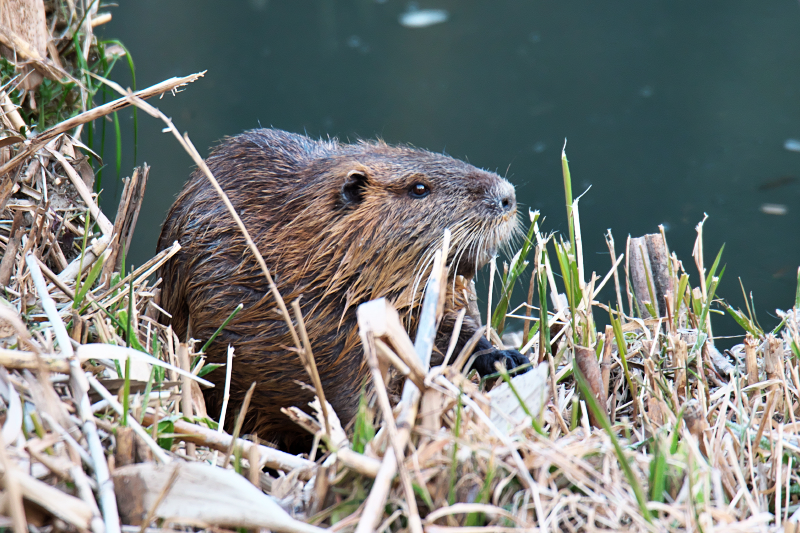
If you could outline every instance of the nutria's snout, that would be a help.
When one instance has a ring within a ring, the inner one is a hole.
[[[491,175],[491,181],[485,184],[479,200],[475,205],[482,208],[474,211],[482,216],[473,218],[468,230],[454,232],[451,253],[449,257],[450,264],[455,266],[454,273],[469,279],[473,278],[479,270],[488,264],[501,248],[509,245],[513,236],[518,232],[517,203],[513,185],[497,175]]]
[[[497,211],[501,215],[509,214],[514,215],[516,211],[516,200],[514,187],[508,181],[502,180],[490,191],[487,199],[491,207]]]

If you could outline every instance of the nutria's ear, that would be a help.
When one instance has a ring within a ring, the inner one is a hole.
[[[342,197],[345,204],[357,205],[363,200],[364,193],[368,180],[366,173],[360,170],[353,170],[348,173],[342,188]]]

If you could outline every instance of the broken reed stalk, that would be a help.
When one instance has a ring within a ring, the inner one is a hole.
[[[630,274],[629,278],[642,318],[659,318],[659,303],[656,295],[655,282],[651,261],[647,245],[646,237],[630,238],[627,254],[630,259]]]
[[[673,366],[675,370],[674,388],[676,389],[677,396],[680,401],[686,400],[687,395],[686,387],[687,383],[688,355],[688,350],[686,342],[677,335],[673,340]]]
[[[576,366],[584,377],[591,390],[592,393],[596,400],[598,405],[605,409],[607,402],[607,394],[603,388],[603,381],[595,350],[589,347],[575,346],[575,360]],[[588,414],[591,424],[596,428],[602,427],[601,422],[591,409]]]
[[[414,493],[410,476],[404,463],[405,457],[405,443],[401,441],[394,418],[391,405],[386,388],[378,363],[373,333],[368,331],[366,334],[367,342],[364,346],[365,352],[372,376],[374,387],[382,413],[384,423],[388,433],[390,445],[395,455],[397,466],[403,486],[408,507],[407,517],[409,525],[409,530],[413,533],[423,533],[422,525],[416,503],[416,497]]]
[[[783,363],[784,357],[783,342],[770,333],[766,337],[766,344],[764,356],[764,367],[767,380],[776,382],[769,386],[769,390],[774,393],[776,400],[775,411],[782,413],[784,410],[784,404],[782,391],[782,387],[784,379]]]
[[[757,356],[756,351],[758,343],[754,336],[748,332],[744,339],[745,353],[745,361],[747,380],[748,385],[752,386],[759,382],[758,367]]]
[[[538,276],[539,250],[536,248],[534,258],[534,265],[531,274],[528,290],[527,301],[528,304],[525,308],[525,320],[523,320],[523,325],[522,346],[524,347],[528,346],[531,323],[530,319],[531,315],[536,280]],[[542,323],[540,318],[539,326],[541,327]],[[523,349],[522,353],[526,353],[528,351]]]
[[[62,352],[70,364],[70,384],[77,406],[83,432],[87,442],[95,474],[106,533],[120,533],[119,517],[114,489],[106,462],[104,449],[100,440],[88,396],[88,385],[87,378],[80,366],[80,362],[73,351],[69,336],[52,299],[48,294],[45,280],[33,255],[29,253],[25,259],[43,308],[50,321]]]
[[[469,369],[468,358],[474,357],[473,352],[475,348],[480,341],[487,327],[488,326],[481,326],[464,345],[455,360],[451,366],[457,371],[461,372],[465,372],[468,367]]]
[[[233,346],[228,345],[227,353],[226,376],[222,402],[216,433],[223,435],[223,430],[230,398],[230,391],[232,376],[232,367],[234,351]],[[227,445],[223,450],[216,449],[212,457],[212,464],[217,464],[218,451],[227,451]]]
[[[77,529],[82,530],[91,530],[97,533],[102,533],[104,526],[101,519],[100,524],[94,524],[92,508],[81,500],[43,482],[20,470],[16,470],[15,477],[23,499],[33,503]]]
[[[69,373],[69,362],[61,358],[45,355],[40,355],[34,352],[22,351],[0,348],[0,365],[10,369],[20,369],[37,370],[44,368],[52,372]]]
[[[145,163],[141,168],[136,166],[131,177],[124,180],[123,189],[118,206],[113,228],[114,239],[111,244],[112,252],[105,263],[100,277],[101,283],[110,284],[112,273],[120,268],[122,256],[122,250],[130,250],[133,234],[143,202],[143,197],[148,180],[150,167]]]
[[[181,392],[181,407],[182,415],[191,419],[193,415],[191,387],[191,379],[184,375],[181,377],[182,381]],[[192,372],[189,357],[189,349],[187,343],[180,343],[177,351],[178,359],[178,363],[182,369],[188,373]],[[186,455],[191,459],[196,459],[196,451],[194,443],[186,442]]]
[[[248,479],[253,485],[260,488],[261,484],[260,482],[261,472],[260,458],[256,447],[251,446],[247,455],[249,465],[248,470]]]
[[[448,248],[435,252],[433,265],[422,306],[414,349],[422,364],[424,371],[428,371],[439,318],[437,314],[442,285],[447,282],[444,264],[447,258]],[[365,502],[360,521],[356,529],[356,533],[371,533],[380,522],[393,479],[397,472],[397,456],[386,452],[372,488]],[[406,380],[401,397],[401,411],[396,423],[399,430],[396,443],[403,453],[415,421],[421,392],[411,380]],[[449,246],[449,230],[445,230],[444,246]]]
[[[466,313],[466,308],[459,311],[454,325],[450,343],[449,343],[447,352],[443,360],[442,368],[446,368],[455,350]]]

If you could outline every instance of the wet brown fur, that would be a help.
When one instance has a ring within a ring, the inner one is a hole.
[[[324,391],[344,424],[354,417],[366,369],[357,332],[356,305],[383,296],[395,304],[413,337],[420,299],[434,251],[440,247],[444,228],[450,228],[453,236],[449,261],[452,271],[470,278],[516,230],[516,206],[512,186],[499,176],[443,155],[378,141],[343,144],[336,141],[318,141],[278,130],[258,129],[225,140],[210,153],[207,163],[246,225],[265,260],[287,305],[299,298]],[[158,245],[161,250],[177,240],[183,249],[162,268],[162,307],[172,315],[171,325],[182,340],[191,324],[191,337],[207,340],[240,302],[244,308],[209,348],[208,360],[224,364],[229,343],[235,349],[227,430],[232,431],[232,421],[251,382],[258,382],[243,429],[291,449],[309,438],[279,410],[291,404],[305,409],[313,396],[294,381],[310,382],[296,354],[288,350],[293,341],[270,293],[264,277],[235,224],[206,178],[196,170],[168,213]],[[436,345],[444,353],[459,309],[468,305],[466,287],[450,279],[444,319]],[[226,374],[221,368],[208,376],[217,386],[204,392],[210,416],[218,417]],[[480,317],[470,313],[465,320],[459,339],[462,343],[480,327]],[[412,198],[408,189],[418,182],[431,188],[428,197]]]

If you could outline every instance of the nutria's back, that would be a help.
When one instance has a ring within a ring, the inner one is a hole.
[[[327,398],[345,424],[354,416],[366,369],[357,333],[355,307],[365,301],[385,296],[394,302],[412,332],[423,281],[446,227],[452,231],[451,270],[469,279],[516,230],[516,204],[513,186],[497,175],[443,155],[381,142],[342,143],[316,140],[274,129],[257,129],[229,138],[213,150],[206,162],[242,218],[264,258],[286,303],[299,299]],[[294,381],[309,382],[297,355],[287,348],[294,344],[259,268],[230,215],[202,173],[195,171],[169,212],[159,240],[159,250],[177,240],[183,248],[162,269],[162,307],[172,315],[172,325],[180,338],[208,339],[240,302],[244,308],[208,349],[210,362],[224,362],[227,344],[235,348],[229,413],[236,413],[251,382],[258,382],[244,429],[287,446],[308,439],[279,409],[292,405],[304,408],[313,396]],[[449,296],[437,345],[446,347],[455,314],[467,304],[466,286],[460,282]],[[511,367],[527,361],[516,351],[494,351],[475,362],[479,371],[491,370],[494,360],[508,360]],[[218,386],[205,392],[210,417],[218,417],[225,372],[217,371],[208,375]],[[479,318],[471,315],[465,321],[460,337],[462,343],[480,327]]]

